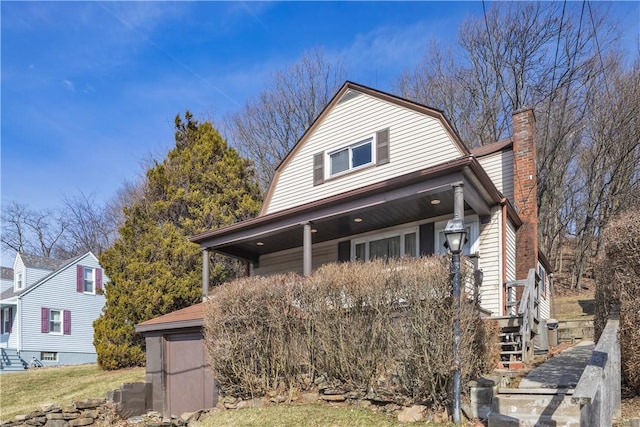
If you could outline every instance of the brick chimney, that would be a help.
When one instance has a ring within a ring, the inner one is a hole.
[[[534,143],[535,127],[535,117],[532,109],[523,109],[513,113],[513,141],[514,163],[514,191],[515,207],[523,223],[516,235],[516,279],[526,279],[529,269],[538,267],[538,230],[537,197],[536,148]]]

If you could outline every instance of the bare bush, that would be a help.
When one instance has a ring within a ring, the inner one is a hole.
[[[599,261],[596,271],[596,316],[595,320],[596,338],[599,337],[614,306],[619,304],[620,310],[620,337],[622,360],[622,374],[623,382],[640,396],[640,328],[640,312],[637,307],[637,299],[640,292],[640,260],[637,255],[640,251],[640,209],[636,208],[628,211],[611,221],[603,233],[604,249],[604,255]]]
[[[324,382],[344,391],[360,391],[364,393],[382,391],[398,396],[404,401],[421,402],[439,406],[448,404],[453,365],[452,350],[453,342],[452,325],[454,314],[452,303],[449,264],[446,258],[440,256],[413,260],[382,261],[325,265],[306,278],[290,275],[241,279],[216,289],[208,302],[205,329],[207,347],[214,376],[219,380],[222,393],[242,397],[263,395],[273,389],[286,390],[309,387],[316,378],[321,377]],[[472,304],[464,296],[460,314],[462,331],[461,362],[462,379],[467,379],[490,367],[492,355],[491,339]]]

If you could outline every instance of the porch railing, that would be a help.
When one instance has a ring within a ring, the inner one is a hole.
[[[539,332],[537,328],[539,320],[539,303],[538,298],[539,292],[540,278],[535,269],[530,269],[527,278],[523,280],[512,281],[506,282],[504,291],[506,296],[506,302],[505,307],[506,315],[515,316],[521,318],[520,327],[520,333],[522,341],[522,361],[529,359],[529,351],[532,346],[533,335]],[[518,292],[520,287],[522,287],[522,293]],[[520,294],[520,298],[518,301],[518,294]]]
[[[580,405],[580,426],[608,426],[613,425],[612,421],[621,415],[621,353],[619,337],[619,320],[616,312],[607,322],[598,342],[572,396],[572,403]]]

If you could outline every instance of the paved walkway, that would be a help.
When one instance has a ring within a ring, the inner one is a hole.
[[[593,341],[584,341],[556,355],[529,372],[525,378],[521,380],[519,387],[527,389],[534,388],[575,388],[591,356],[594,346]]]

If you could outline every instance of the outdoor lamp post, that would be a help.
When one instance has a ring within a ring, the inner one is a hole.
[[[453,217],[453,219],[448,221],[444,231],[446,239],[445,247],[449,249],[452,254],[452,260],[451,269],[453,290],[454,310],[455,310],[453,331],[454,333],[453,352],[454,362],[453,385],[453,421],[458,425],[461,421],[461,406],[460,353],[461,332],[460,327],[460,305],[461,283],[460,255],[466,242],[466,228],[463,219]]]

